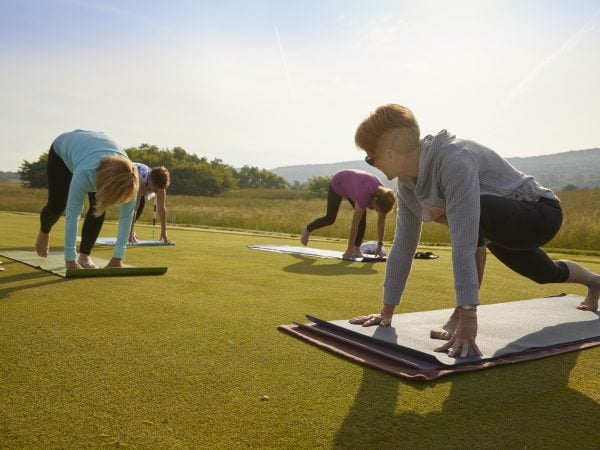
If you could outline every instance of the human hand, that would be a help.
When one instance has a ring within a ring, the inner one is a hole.
[[[166,232],[162,232],[160,238],[160,240],[166,244],[171,245],[173,242],[168,239]]]
[[[121,259],[113,257],[108,263],[105,268],[121,268],[123,267]]]
[[[347,260],[354,260],[354,251],[350,249],[348,250],[346,250],[342,256],[342,259]]]
[[[364,327],[372,326],[377,324],[384,327],[390,325],[392,320],[392,316],[385,316],[381,314],[370,314],[366,316],[358,316],[348,321],[352,324],[360,324]]]
[[[478,356],[483,356],[475,341],[477,333],[477,319],[476,310],[468,310],[458,307],[459,313],[458,324],[455,332],[447,343],[434,349],[437,352],[443,352],[448,351],[448,355],[451,357],[455,356],[463,358],[467,357],[467,356],[471,347]]]
[[[135,232],[132,231],[130,234],[128,242],[130,244],[137,244],[139,241]]]
[[[385,256],[384,253],[384,249],[382,245],[377,245],[376,251],[375,252],[375,256],[378,257],[382,258]]]

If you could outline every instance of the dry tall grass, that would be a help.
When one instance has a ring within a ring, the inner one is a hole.
[[[193,225],[275,232],[298,235],[304,225],[325,213],[325,200],[311,198],[303,191],[292,191],[244,190],[216,197],[167,196],[169,221],[181,225]],[[546,247],[577,250],[600,251],[600,189],[559,192],[564,211],[564,221],[562,229]],[[5,211],[30,212],[38,212],[45,202],[46,191],[22,188],[18,183],[0,183],[0,210]],[[344,201],[335,224],[315,232],[314,236],[346,238],[351,219],[352,209],[348,203]],[[449,235],[446,227],[435,224],[425,224],[422,235],[422,242],[433,244],[449,244]],[[376,215],[370,211],[367,220],[366,240],[376,240]],[[395,223],[393,214],[387,219],[385,236],[388,241],[392,240]],[[152,222],[152,208],[150,203],[140,219],[143,222]],[[116,219],[118,214],[114,207],[108,210],[108,219]]]

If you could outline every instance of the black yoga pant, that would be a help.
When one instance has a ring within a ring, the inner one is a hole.
[[[338,194],[329,186],[328,193],[326,215],[315,220],[307,225],[307,230],[311,232],[317,229],[332,225],[336,220],[343,197]],[[354,245],[359,246],[361,245],[364,237],[366,226],[366,212],[365,210],[358,224],[358,229]],[[348,202],[355,208],[355,202],[348,198]]]
[[[135,214],[135,221],[137,221],[142,214],[145,206],[145,195],[142,195],[140,198],[138,207]]]
[[[504,264],[514,271],[538,283],[558,283],[566,281],[569,276],[569,270],[565,263],[553,261],[540,247],[550,241],[560,229],[562,222],[562,210],[558,201],[541,198],[538,202],[514,200],[491,196],[481,196],[481,209],[479,239],[479,246],[483,246],[486,241],[492,241],[487,244],[487,248]]]
[[[40,214],[40,228],[42,232],[49,233],[54,225],[63,213],[66,207],[70,185],[72,178],[72,174],[58,154],[51,148],[49,152],[47,167],[48,189],[48,199]],[[105,214],[97,218],[93,214],[96,201],[94,192],[88,192],[88,198],[90,205],[84,220],[82,230],[82,239],[80,244],[79,253],[90,254],[102,227],[105,218]]]

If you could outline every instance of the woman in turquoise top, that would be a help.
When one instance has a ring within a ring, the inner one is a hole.
[[[102,133],[92,131],[77,130],[62,134],[53,142],[49,152],[47,169],[48,181],[48,200],[40,215],[40,229],[35,245],[38,256],[44,257],[48,256],[49,233],[61,214],[66,211],[66,224],[64,250],[67,269],[92,268],[96,267],[90,257],[91,250],[98,236],[104,220],[106,209],[113,205],[120,205],[118,233],[113,256],[106,267],[121,267],[131,226],[139,183],[137,170],[123,149],[111,139]],[[83,224],[79,258],[76,251],[77,230],[80,216],[83,210],[86,194],[89,200],[90,206]]]

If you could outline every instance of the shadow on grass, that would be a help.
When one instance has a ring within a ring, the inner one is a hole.
[[[291,273],[325,276],[352,275],[368,275],[375,274],[378,272],[373,268],[374,262],[363,263],[341,260],[336,264],[324,264],[314,265],[320,259],[312,257],[307,257],[299,255],[290,255],[299,261],[283,268],[283,271]]]
[[[598,440],[595,428],[600,416],[600,405],[593,399],[569,387],[570,373],[576,364],[579,351],[547,359],[523,363],[512,367],[499,367],[479,372],[454,376],[446,380],[427,383],[400,380],[371,369],[365,369],[363,379],[352,406],[334,440],[334,448],[570,448],[597,448]],[[431,396],[426,390],[440,387],[450,382],[450,391],[439,409],[424,413],[402,410],[402,396],[411,389],[426,397],[418,408],[422,410]],[[589,373],[590,378],[598,377],[596,373]]]
[[[48,272],[37,270],[30,272],[10,274],[12,267],[21,264],[15,261],[2,262],[6,269],[0,276],[0,279],[3,287],[0,290],[0,300],[4,299],[14,292],[22,290],[40,287],[67,281],[65,278],[59,278]]]

